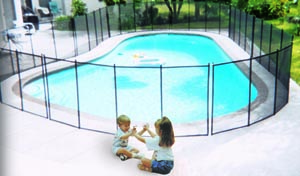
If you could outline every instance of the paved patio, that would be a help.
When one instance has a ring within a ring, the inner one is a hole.
[[[131,159],[124,162],[121,161],[111,153],[111,148],[113,136],[89,131],[81,130],[41,118],[15,109],[2,104],[0,104],[1,120],[1,154],[2,162],[1,175],[6,176],[17,176],[24,175],[37,176],[70,175],[74,176],[85,175],[93,176],[100,175],[157,175],[155,174],[142,172],[137,169],[138,160]],[[175,167],[170,175],[179,176],[197,176],[201,175],[212,176],[224,175],[233,176],[247,175],[264,176],[281,176],[285,175],[292,176],[300,176],[300,142],[299,138],[300,134],[300,120],[299,116],[300,112],[300,87],[291,80],[290,93],[290,101],[282,110],[273,117],[250,127],[232,131],[208,137],[199,137],[177,138],[174,146],[175,162]],[[150,157],[151,153],[147,151],[144,145],[133,138],[129,142],[140,149],[146,156]]]

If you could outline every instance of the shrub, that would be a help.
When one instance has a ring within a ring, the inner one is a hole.
[[[288,12],[289,8],[289,4],[288,0],[269,0],[265,1],[257,0],[249,0],[248,5],[246,9],[247,12],[259,18],[266,19],[273,19],[281,17],[284,17],[287,12]]]
[[[73,17],[78,16],[85,15],[87,12],[86,4],[81,0],[72,0],[72,15]]]
[[[56,30],[72,30],[73,28],[72,29],[71,18],[73,17],[69,16],[59,16],[57,17],[56,17],[54,21],[54,25]]]

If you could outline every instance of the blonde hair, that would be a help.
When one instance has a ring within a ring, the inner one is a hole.
[[[119,125],[123,123],[130,123],[131,122],[129,117],[125,115],[120,115],[117,119],[117,124]]]

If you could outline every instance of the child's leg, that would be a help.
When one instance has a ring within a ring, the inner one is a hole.
[[[146,158],[142,158],[141,160],[141,164],[138,165],[138,167],[140,170],[149,171],[147,172],[152,172],[152,167],[151,169],[152,165],[152,160]]]
[[[139,153],[139,150],[135,148],[132,148],[130,151],[130,152],[135,153]]]
[[[132,158],[132,154],[133,156],[132,152],[129,151],[124,148],[120,148],[117,152],[117,154],[116,152],[117,156],[118,156],[122,154],[126,155],[127,157]]]

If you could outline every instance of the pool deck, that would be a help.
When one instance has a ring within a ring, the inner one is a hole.
[[[2,104],[0,104],[1,120],[1,175],[6,176],[17,176],[24,175],[37,176],[70,175],[74,176],[85,175],[93,176],[106,175],[157,175],[150,173],[142,172],[137,169],[138,160],[133,159],[123,162],[116,157],[111,152],[111,148],[113,136],[89,131],[81,130],[58,123],[20,111]],[[290,101],[282,110],[273,117],[249,127],[212,136],[204,137],[199,137],[177,138],[173,148],[175,156],[175,167],[170,175],[179,176],[197,176],[201,175],[212,176],[219,175],[238,176],[242,175],[269,176],[280,176],[284,175],[293,176],[298,176],[300,173],[300,142],[299,138],[300,134],[300,120],[299,116],[300,112],[300,88],[295,82],[291,81],[290,88]],[[150,158],[151,154],[146,149],[144,145],[140,143],[135,139],[131,138],[130,143],[140,149],[141,152]]]
[[[133,159],[123,162],[113,155],[111,151],[113,136],[75,128],[39,117],[10,107],[0,103],[0,127],[1,131],[0,150],[1,163],[0,172],[0,176],[70,176],[81,176],[85,175],[90,176],[96,176],[103,175],[107,176],[124,175],[136,176],[145,175],[156,175],[158,174],[148,173],[138,170],[137,165],[140,161]],[[197,176],[201,175],[210,176],[248,176],[281,176],[285,175],[292,176],[300,176],[300,142],[299,138],[300,134],[300,120],[299,116],[300,112],[300,88],[295,82],[291,80],[290,87],[289,103],[279,112],[275,116],[249,127],[227,132],[212,136],[204,137],[197,137],[177,138],[173,148],[175,159],[175,166],[173,170],[169,175],[178,176]],[[147,151],[144,145],[131,137],[130,143],[140,150],[147,157],[151,157],[151,152]]]

